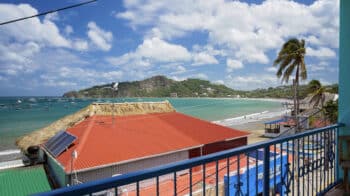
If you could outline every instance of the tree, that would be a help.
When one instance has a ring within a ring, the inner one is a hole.
[[[307,71],[305,61],[304,59],[306,52],[304,39],[300,40],[293,38],[284,43],[277,57],[274,61],[273,66],[279,66],[276,74],[278,78],[282,78],[282,83],[284,82],[288,83],[289,79],[295,71],[295,77],[293,81],[294,91],[294,113],[296,124],[296,131],[299,132],[298,112],[299,114],[299,93],[298,89],[299,83],[299,76],[303,80],[307,79]]]
[[[335,101],[332,100],[328,101],[324,107],[324,109],[325,115],[330,122],[331,123],[335,123],[337,122],[338,114],[338,101]]]
[[[312,92],[311,95],[310,104],[313,104],[314,109],[315,108],[319,108],[321,111],[323,118],[324,126],[326,126],[327,125],[325,111],[324,105],[325,99],[325,89],[322,85],[318,80],[311,80],[309,84],[309,88]],[[329,168],[329,152],[331,141],[330,136],[328,132],[324,132],[325,152],[326,155],[325,160],[325,170],[328,170]]]
[[[324,108],[325,96],[325,87],[323,87],[321,83],[317,80],[311,80],[309,84],[309,88],[311,92],[311,96],[312,96],[310,100],[310,104],[313,104],[314,109],[315,108],[317,107],[322,109]],[[321,107],[319,106],[320,104],[321,106]]]
[[[320,82],[321,81],[315,80],[313,80],[309,82],[309,89],[311,92],[311,98],[309,102],[309,104],[312,104],[314,108],[318,108],[321,110],[323,118],[324,125],[326,126],[326,121],[324,111],[325,93],[325,89]]]

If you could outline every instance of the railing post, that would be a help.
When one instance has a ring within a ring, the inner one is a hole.
[[[265,146],[264,149],[263,170],[263,196],[267,196],[269,195],[270,185],[270,146],[268,145],[269,146]]]
[[[335,138],[333,138],[335,141],[335,166],[334,164],[335,172],[335,177],[334,181],[336,181],[340,180],[339,171],[339,150],[338,145],[339,145],[338,141],[339,133],[339,129],[338,127],[334,129],[335,133]]]

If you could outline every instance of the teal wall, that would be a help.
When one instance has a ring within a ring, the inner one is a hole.
[[[339,110],[338,122],[346,124],[346,126],[340,129],[340,135],[350,135],[350,0],[340,0],[340,35],[339,42],[340,40],[339,53],[339,103],[338,112]],[[343,172],[340,166],[338,169],[339,178],[343,178]],[[349,150],[348,148],[343,148],[343,152]]]
[[[341,134],[350,135],[350,76],[350,0],[341,0],[340,9],[340,33],[339,64],[339,114],[338,121],[346,124],[346,127],[341,129]]]
[[[47,163],[49,168],[49,172],[50,174],[58,184],[60,187],[64,187],[66,186],[68,182],[67,179],[67,175],[66,175],[64,170],[63,169],[51,156],[47,156]]]

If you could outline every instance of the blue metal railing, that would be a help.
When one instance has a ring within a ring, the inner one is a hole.
[[[267,195],[278,193],[282,195],[320,195],[336,184],[338,179],[336,159],[337,155],[337,143],[338,129],[343,124],[336,124],[285,137],[274,139],[228,150],[200,157],[148,169],[129,173],[114,177],[84,183],[79,185],[58,189],[38,195],[94,195],[94,193],[105,194],[110,193],[120,195],[126,195],[124,187],[128,187],[128,195],[137,195],[146,193],[150,195],[205,195],[209,193],[217,195],[257,195],[261,193]],[[154,183],[142,183],[142,181],[154,179]]]

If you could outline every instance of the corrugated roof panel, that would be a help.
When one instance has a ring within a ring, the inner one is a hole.
[[[266,124],[278,124],[282,122],[285,122],[287,120],[285,118],[281,118],[281,119],[274,120],[263,123]]]
[[[21,168],[11,169],[0,171],[0,195],[9,195],[14,196],[19,195],[17,196],[30,195],[36,193],[50,191],[51,189],[44,170],[42,166],[38,166],[34,167],[27,167]]]
[[[78,138],[69,149],[61,154],[57,159],[65,168],[66,173],[70,171],[72,152],[76,149],[78,157],[73,162],[74,170],[78,170],[140,158],[176,151],[225,140],[247,136],[249,133],[236,130],[175,112],[151,114],[125,116],[114,116],[114,124],[111,116],[93,116],[72,127],[67,130]]]

